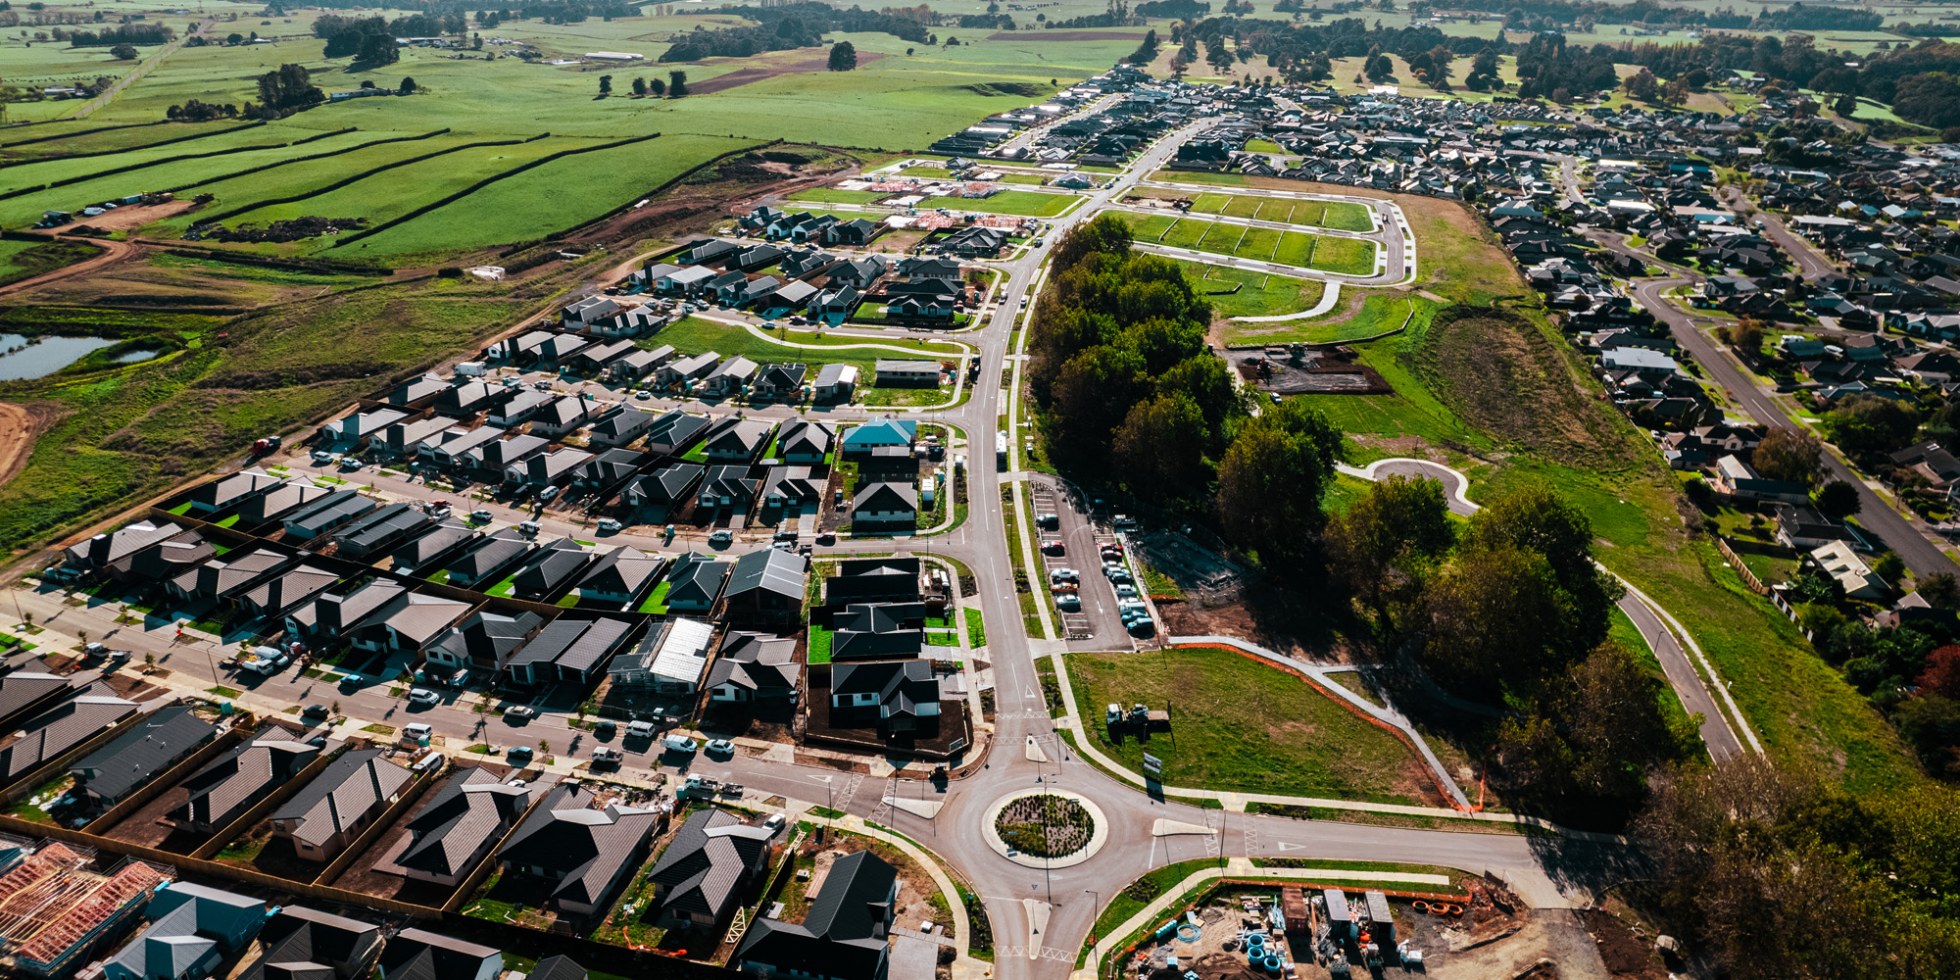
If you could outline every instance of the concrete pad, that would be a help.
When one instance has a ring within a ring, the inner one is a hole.
[[[1153,823],[1152,834],[1158,837],[1180,835],[1213,835],[1217,832],[1209,827],[1161,818],[1157,818]]]
[[[1044,942],[1042,936],[1047,927],[1051,906],[1045,903],[1032,898],[1024,898],[1022,903],[1026,912],[1029,925],[1029,937],[1026,947],[1029,959],[1034,960],[1039,958]]]
[[[1026,736],[1025,747],[1025,755],[1028,760],[1037,763],[1046,763],[1051,761],[1034,735]]]
[[[757,758],[767,762],[789,765],[795,765],[795,745],[780,743],[771,743],[757,754]]]
[[[883,802],[897,810],[927,819],[933,819],[944,805],[944,800],[922,800],[914,798],[897,798],[890,796],[883,796]]]

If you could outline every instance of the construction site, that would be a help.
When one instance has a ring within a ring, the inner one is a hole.
[[[29,853],[27,845],[12,841],[0,852],[11,865],[0,878],[0,972],[29,977],[71,977],[86,953],[101,940],[115,932],[142,909],[158,886],[171,879],[171,871],[139,860],[123,860],[108,869],[98,869],[98,857],[90,850],[47,841]]]
[[[1424,976],[1468,980],[1496,977],[1559,978],[1559,962],[1573,962],[1566,944],[1591,944],[1585,925],[1571,913],[1530,909],[1493,881],[1468,878],[1460,890],[1440,893],[1318,885],[1228,881],[1209,887],[1181,910],[1139,936],[1135,946],[1114,956],[1103,975],[1110,980],[1325,980],[1364,976]]]

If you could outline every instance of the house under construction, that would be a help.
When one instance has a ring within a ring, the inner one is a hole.
[[[171,878],[167,869],[129,859],[107,873],[94,870],[95,856],[90,850],[53,842],[46,842],[0,877],[0,973],[38,977],[69,976],[97,941],[142,909],[158,886]]]

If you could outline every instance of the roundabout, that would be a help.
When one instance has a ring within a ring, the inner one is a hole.
[[[984,813],[982,828],[988,844],[1004,858],[1026,867],[1051,870],[1075,866],[1092,858],[1109,839],[1108,820],[1099,805],[1079,794],[1061,789],[1037,789],[1012,793],[992,803]]]

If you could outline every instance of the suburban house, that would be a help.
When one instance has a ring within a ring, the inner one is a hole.
[[[514,528],[506,528],[482,537],[445,567],[442,579],[447,584],[464,589],[483,589],[493,585],[503,577],[531,547],[530,543],[521,537]]]
[[[722,595],[723,615],[736,628],[791,629],[800,621],[809,567],[809,558],[784,549],[767,548],[746,553],[737,558]]]
[[[344,525],[333,533],[337,556],[357,561],[370,561],[424,532],[436,523],[436,519],[416,504],[404,500],[381,507]]]
[[[827,284],[833,287],[848,286],[861,290],[870,286],[888,271],[889,261],[884,255],[871,255],[844,262],[830,269]]]
[[[1881,600],[1891,592],[1890,586],[1844,541],[1832,541],[1810,551],[1805,558],[1834,581],[1837,586],[1847,598],[1874,601]]]
[[[427,533],[405,542],[391,553],[391,570],[402,575],[421,575],[420,570],[440,569],[444,563],[457,557],[477,539],[477,532],[462,524],[450,521],[438,525]]]
[[[713,465],[706,472],[697,496],[697,518],[712,517],[724,512],[733,517],[745,515],[751,510],[760,484],[759,480],[749,476],[750,467],[745,464]]]
[[[564,537],[551,542],[534,551],[511,579],[511,591],[517,598],[535,602],[554,602],[575,583],[593,558],[575,539]]]
[[[720,650],[707,676],[706,685],[712,702],[731,703],[767,702],[781,704],[795,696],[801,679],[801,667],[794,660],[795,639],[745,631],[731,631],[725,636]]]
[[[353,649],[374,653],[383,653],[418,660],[420,650],[444,630],[470,611],[470,603],[438,596],[404,591],[374,613],[363,619],[343,634]]]
[[[927,360],[894,360],[880,359],[875,362],[874,384],[881,386],[914,387],[936,387],[939,383],[942,370],[940,362]]]
[[[838,562],[833,573],[825,582],[825,601],[832,605],[842,606],[855,602],[911,602],[920,598],[921,561],[914,557],[844,559]]]
[[[0,676],[0,728],[11,731],[16,721],[51,707],[65,699],[72,690],[69,678],[39,671],[21,669]]]
[[[370,974],[381,947],[383,929],[377,924],[356,920],[298,905],[285,905],[265,923],[258,940],[261,954],[237,980],[361,980]]]
[[[923,659],[836,664],[832,669],[830,701],[834,715],[874,720],[887,732],[913,731],[922,719],[937,717],[940,713],[939,688],[930,663]]]
[[[383,949],[375,975],[377,980],[496,980],[502,974],[504,965],[503,954],[498,950],[416,928],[406,928],[388,939]]]
[[[387,760],[381,749],[356,749],[343,753],[271,814],[270,821],[274,834],[290,841],[299,858],[322,863],[353,842],[363,829],[399,798],[412,777],[408,770]]]
[[[923,652],[925,637],[922,627],[926,612],[923,603],[860,603],[847,606],[833,615],[831,624],[833,631],[831,656],[834,662],[882,659],[905,659],[917,657]]]
[[[379,507],[375,501],[351,489],[338,489],[288,514],[282,521],[285,541],[302,542],[325,536],[335,529]]]
[[[664,696],[686,696],[698,692],[707,666],[708,651],[716,628],[706,621],[682,617],[671,617],[662,630],[649,630],[633,653],[618,658],[608,672],[613,691],[628,690]]]
[[[1712,469],[1711,486],[1720,494],[1740,499],[1800,504],[1809,501],[1808,488],[1799,483],[1770,479],[1760,476],[1750,465],[1734,455],[1724,455],[1717,460]]]
[[[97,681],[80,690],[77,694],[24,722],[7,734],[5,743],[0,744],[0,777],[11,784],[79,747],[136,712],[136,703],[115,696],[107,684]]]
[[[574,395],[564,395],[556,399],[533,415],[530,425],[530,434],[551,439],[562,438],[586,424],[589,419],[589,403],[582,397]]]
[[[458,885],[525,812],[531,799],[528,787],[507,784],[482,766],[454,769],[406,825],[408,840],[389,869],[411,879],[451,887]]]
[[[431,673],[452,676],[464,670],[498,671],[511,655],[544,625],[544,618],[537,613],[526,611],[510,614],[484,609],[473,613],[432,640],[423,650],[426,667]]]
[[[732,813],[712,807],[692,812],[649,872],[654,885],[654,901],[660,909],[659,921],[674,925],[714,928],[725,922],[745,901],[767,867],[772,831],[761,825],[749,826]]]
[[[113,580],[123,580],[139,567],[144,568],[141,577],[153,580],[166,577],[162,570],[194,566],[213,556],[216,550],[199,535],[171,522],[156,523],[140,519],[114,531],[97,534],[86,541],[69,547],[64,554],[64,568],[76,572],[101,574]]]
[[[623,404],[608,412],[593,422],[587,437],[592,445],[609,448],[625,446],[637,440],[653,427],[654,415]]]
[[[755,401],[796,401],[800,395],[804,381],[808,374],[807,364],[799,362],[773,362],[763,366],[751,381],[751,398]]]
[[[584,916],[602,912],[642,860],[651,837],[664,824],[665,816],[659,811],[624,807],[615,802],[595,810],[593,791],[576,783],[561,783],[515,831],[499,850],[498,857],[508,873],[540,880],[550,905],[567,915]]]
[[[224,828],[275,789],[290,781],[319,755],[321,746],[295,741],[286,729],[267,724],[254,739],[226,751],[183,782],[172,794],[183,793],[183,801],[167,812],[165,822],[197,833],[211,833]]]
[[[724,362],[701,382],[699,390],[703,397],[733,397],[741,395],[759,371],[759,365],[746,357],[738,355]]]
[[[838,857],[827,871],[800,925],[765,917],[748,927],[729,965],[752,976],[800,980],[884,980],[888,975],[888,936],[893,923],[898,886],[896,868],[870,852],[860,851]]]
[[[633,622],[607,618],[589,618],[567,613],[548,624],[506,661],[504,671],[509,682],[521,685],[567,682],[583,686],[592,684],[604,672],[607,662],[627,641],[635,626]]]
[[[799,465],[816,465],[825,461],[835,443],[835,434],[831,427],[824,423],[805,420],[795,420],[785,424],[779,435],[777,458],[784,463]]]
[[[852,502],[852,529],[865,531],[886,530],[906,530],[915,528],[918,514],[918,491],[908,483],[876,481],[867,483],[858,490]]]
[[[656,418],[647,433],[647,450],[657,455],[669,455],[683,452],[692,446],[711,425],[708,419],[674,409],[664,413]]]
[[[667,563],[664,557],[648,554],[630,546],[621,546],[603,555],[588,568],[574,588],[582,601],[624,605],[635,600],[652,586]]]
[[[104,746],[71,764],[67,770],[76,779],[74,791],[102,809],[115,805],[209,743],[218,733],[217,727],[197,717],[188,705],[170,705],[145,717]]]
[[[704,378],[714,371],[721,358],[717,352],[711,351],[668,362],[655,369],[654,378],[656,385],[665,388],[686,385]]]
[[[740,419],[720,424],[717,431],[707,439],[705,454],[707,459],[713,462],[746,464],[754,461],[766,447],[776,423],[760,419]]]
[[[812,386],[812,401],[824,404],[847,403],[853,398],[858,377],[858,370],[855,365],[832,363],[821,367]]]
[[[883,419],[866,422],[848,429],[843,436],[841,444],[842,453],[845,459],[852,460],[870,457],[876,450],[888,448],[901,448],[908,454],[916,438],[917,423],[910,419]]]
[[[285,484],[285,480],[258,470],[245,470],[212,480],[192,489],[187,496],[190,514],[207,515],[235,507],[247,499],[270,491]]]
[[[210,976],[225,958],[240,951],[257,935],[267,919],[266,901],[185,881],[168,881],[158,886],[144,913],[150,924],[103,965],[100,976],[106,980],[198,980]]]
[[[699,463],[681,462],[668,465],[634,479],[620,495],[619,504],[625,517],[636,523],[655,523],[665,521],[676,506],[693,497],[705,474],[707,468]]]

